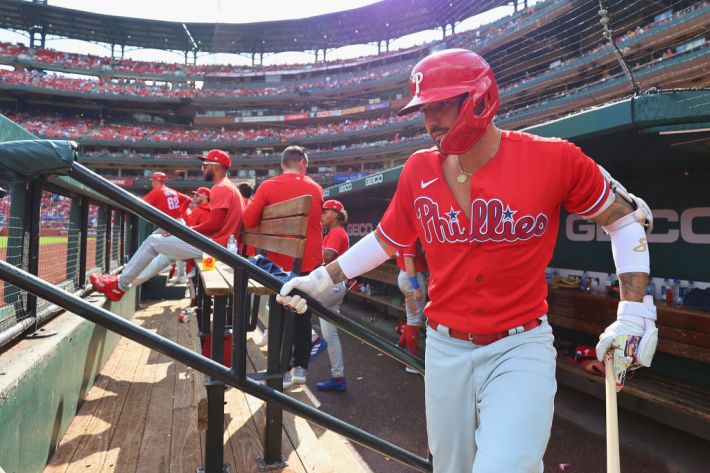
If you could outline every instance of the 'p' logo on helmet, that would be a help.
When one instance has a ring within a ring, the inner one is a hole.
[[[413,82],[415,86],[415,91],[414,95],[417,96],[420,94],[420,85],[423,80],[423,73],[421,72],[417,72],[412,74],[411,78],[411,82]]]

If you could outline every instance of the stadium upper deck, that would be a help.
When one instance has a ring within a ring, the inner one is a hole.
[[[171,162],[171,158],[215,146],[226,148],[239,157],[238,164],[263,172],[274,163],[274,154],[293,142],[307,145],[324,166],[362,169],[374,162],[387,166],[402,160],[425,142],[417,120],[394,120],[390,116],[408,97],[408,74],[414,61],[436,48],[454,46],[480,50],[494,67],[500,84],[502,105],[497,122],[506,128],[517,128],[628,95],[632,87],[619,64],[615,48],[623,53],[640,89],[708,86],[708,32],[710,28],[710,2],[662,1],[651,7],[642,2],[609,1],[615,46],[603,37],[598,21],[598,4],[591,0],[547,0],[489,25],[453,35],[432,44],[382,56],[277,69],[224,66],[185,66],[123,61],[0,44],[0,62],[15,67],[16,71],[0,71],[0,99],[18,121],[40,135],[77,139],[96,161],[102,157],[141,156],[140,162]],[[61,72],[84,72],[84,79],[68,77]],[[188,79],[190,73],[200,77],[201,87]],[[125,158],[125,166],[135,166],[136,159]],[[146,78],[161,77],[157,84]]]

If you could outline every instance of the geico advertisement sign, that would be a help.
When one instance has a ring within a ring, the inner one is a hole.
[[[346,230],[348,235],[352,237],[363,237],[367,235],[373,231],[374,227],[372,223],[348,223]]]
[[[710,219],[710,207],[698,207],[684,210],[679,214],[677,210],[667,209],[659,209],[653,210],[655,228],[659,228],[662,221],[664,230],[660,232],[656,230],[648,236],[648,243],[674,243],[680,240],[687,243],[696,244],[710,244],[710,232],[702,233],[697,231],[698,225],[697,219]],[[584,220],[576,215],[568,215],[565,224],[565,234],[567,239],[571,241],[610,241],[608,237],[600,226]]]
[[[369,186],[382,183],[384,178],[382,173],[370,176],[365,179],[365,187]]]

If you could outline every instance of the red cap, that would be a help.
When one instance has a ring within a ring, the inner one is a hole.
[[[325,210],[333,210],[337,212],[342,212],[344,209],[344,205],[340,202],[336,200],[328,200],[324,202],[322,209]]]
[[[206,187],[200,187],[194,191],[193,192],[192,194],[197,194],[206,196],[209,198],[211,194],[210,191],[210,189]]]
[[[228,168],[231,166],[231,160],[229,156],[225,151],[214,149],[210,150],[206,156],[198,156],[199,159],[220,164]]]
[[[151,180],[159,181],[165,183],[167,180],[167,175],[161,172],[154,172],[151,176]]]

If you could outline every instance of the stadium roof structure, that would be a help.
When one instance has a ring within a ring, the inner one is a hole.
[[[22,0],[3,0],[0,4],[0,28],[27,31],[40,31],[44,34],[115,45],[170,50],[233,53],[270,53],[330,49],[348,45],[378,42],[397,38],[413,33],[455,24],[465,19],[496,7],[512,3],[517,5],[516,0],[384,0],[359,8],[301,19],[236,24],[232,23],[187,23],[142,19],[93,13]]]

